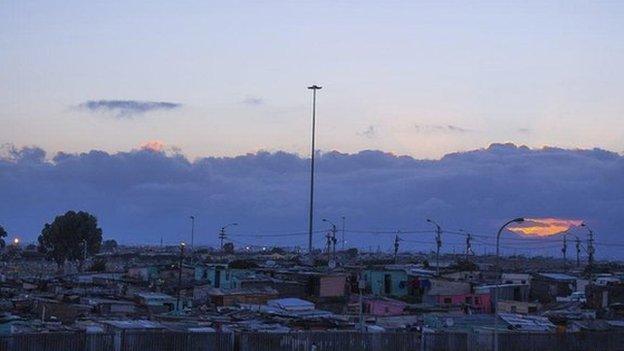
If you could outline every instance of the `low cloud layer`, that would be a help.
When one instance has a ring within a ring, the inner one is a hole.
[[[159,102],[151,101],[123,100],[89,100],[79,105],[79,107],[91,112],[105,113],[109,113],[118,118],[129,118],[141,114],[154,111],[173,110],[181,107],[182,105],[178,103],[158,101]]]
[[[458,126],[454,125],[425,125],[417,124],[413,127],[415,127],[416,131],[423,134],[446,133],[467,133],[472,132],[472,130]]]
[[[34,240],[45,222],[70,209],[82,209],[97,214],[106,236],[128,243],[158,243],[161,237],[169,244],[189,239],[189,214],[197,217],[196,242],[216,244],[218,227],[230,222],[240,222],[231,232],[235,244],[285,244],[305,246],[306,237],[295,233],[306,232],[309,176],[309,161],[294,154],[262,152],[227,158],[209,157],[191,161],[179,154],[167,154],[156,146],[137,150],[110,154],[102,151],[74,154],[61,153],[48,158],[40,148],[6,149],[0,161],[0,222],[11,234]],[[462,250],[463,238],[452,233],[462,228],[478,235],[473,249],[493,251],[494,235],[500,224],[514,217],[576,219],[586,221],[596,232],[598,256],[620,254],[621,249],[606,244],[624,242],[621,232],[624,222],[624,156],[602,150],[568,150],[556,148],[531,149],[510,144],[494,144],[485,149],[450,154],[437,161],[422,160],[375,151],[363,151],[356,154],[324,153],[318,158],[316,204],[316,230],[323,230],[327,227],[320,218],[328,218],[339,223],[341,216],[346,216],[347,230],[347,240],[362,247],[390,249],[393,235],[367,233],[371,231],[411,231],[432,229],[424,219],[433,217],[448,233],[443,234],[443,251]],[[550,254],[559,255],[561,250],[553,237],[547,237],[548,244],[537,247],[520,245],[515,241],[506,241],[506,251],[535,254],[548,249]],[[405,233],[404,248],[427,250],[433,248],[433,234]],[[317,247],[324,245],[321,233],[315,241]],[[271,237],[276,234],[293,232],[293,236]],[[506,232],[505,240],[519,235]],[[578,229],[577,234],[584,238],[584,232]]]

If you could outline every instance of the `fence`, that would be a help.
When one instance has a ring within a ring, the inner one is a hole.
[[[16,334],[8,336],[0,336],[0,351],[113,351],[113,335],[107,334],[91,334],[71,332],[56,332],[54,333],[20,334]]]
[[[0,351],[314,351],[383,351],[387,350],[408,351],[493,351],[493,335],[489,333],[429,333],[421,334],[412,332],[398,333],[365,333],[332,331],[328,332],[259,333],[197,333],[166,331],[127,331],[119,333],[109,333],[87,334],[79,332],[42,333],[34,334],[19,334],[7,336],[0,336]],[[613,351],[624,351],[624,332],[580,332],[561,334],[511,333],[500,333],[499,338],[499,350],[512,351],[585,351],[590,350]]]
[[[347,332],[299,332],[297,333],[242,333],[237,336],[236,351],[309,351],[313,350],[324,351],[383,351],[387,350],[404,351],[420,350],[420,334],[414,333],[369,333]]]
[[[502,333],[498,335],[499,350],[510,351],[586,351],[590,350],[613,351],[624,351],[624,332],[578,332],[576,333]],[[423,335],[421,351],[446,351],[450,350],[465,351],[494,351],[494,338],[492,333],[427,333]]]

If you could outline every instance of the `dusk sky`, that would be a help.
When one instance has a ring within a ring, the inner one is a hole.
[[[422,158],[439,158],[446,153],[485,147],[492,142],[511,142],[536,147],[550,145],[571,148],[603,148],[622,153],[624,137],[624,64],[624,19],[624,2],[531,1],[511,2],[392,2],[281,2],[131,1],[2,1],[0,5],[0,142],[23,146],[36,145],[53,154],[58,151],[79,152],[91,150],[126,151],[153,140],[178,148],[191,158],[209,155],[237,155],[260,150],[283,150],[308,155],[310,95],[305,86],[316,82],[324,87],[319,96],[318,148],[346,152],[375,149]],[[167,108],[157,104],[119,107],[115,100],[172,104]],[[103,102],[98,109],[88,102]]]
[[[43,224],[68,209],[85,209],[97,214],[106,236],[128,243],[187,240],[189,214],[198,216],[198,243],[216,244],[214,233],[225,222],[240,221],[239,233],[295,232],[307,230],[307,194],[311,99],[307,85],[322,84],[318,97],[317,148],[323,152],[318,171],[317,229],[321,230],[320,218],[348,216],[351,228],[427,229],[424,219],[432,215],[452,230],[466,229],[491,236],[501,221],[518,216],[558,218],[577,224],[584,219],[602,235],[598,255],[617,255],[621,248],[606,243],[619,242],[624,224],[624,64],[624,2],[555,1],[467,2],[460,1],[358,2],[56,1],[4,1],[0,3],[0,222],[12,234],[34,241]],[[359,245],[388,245],[385,239],[364,236]],[[303,244],[306,236],[289,238],[288,244]],[[259,237],[240,242],[268,243]]]

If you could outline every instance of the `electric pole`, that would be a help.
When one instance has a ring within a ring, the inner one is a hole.
[[[594,233],[591,228],[584,223],[580,225],[588,230],[588,245],[587,249],[588,255],[588,266],[589,280],[591,284],[591,282],[593,277],[594,257],[595,252],[594,243]]]
[[[567,271],[567,233],[566,233],[563,238],[563,245],[562,249],[563,257],[563,264],[564,272]]]
[[[191,243],[190,248],[192,253],[194,250],[194,234],[195,220],[195,216],[190,216],[191,224]]]
[[[312,85],[307,88],[313,91],[312,112],[312,126],[311,147],[310,188],[309,220],[309,224],[308,233],[309,231],[308,250],[311,255],[313,249],[312,245],[314,207],[314,177],[315,155],[315,125],[316,103],[316,96],[317,90],[322,89],[322,86]]]
[[[581,243],[580,238],[576,237],[576,263],[577,269],[580,268],[580,261]]]
[[[341,248],[343,252],[345,248],[345,235],[346,221],[346,217],[344,216],[341,217],[342,221],[342,233]]]
[[[439,258],[440,250],[442,243],[441,237],[442,231],[441,227],[434,221],[430,219],[427,219],[427,222],[434,224],[436,228],[436,274],[438,277],[440,273]]]
[[[236,226],[239,224],[237,223],[230,223],[222,227],[221,228],[219,233],[220,245],[221,251],[223,251],[224,247],[224,241],[227,237],[226,233],[226,229],[231,226]]]
[[[472,250],[471,242],[472,238],[471,234],[466,231],[462,229],[458,229],[460,230],[458,231],[466,234],[466,243],[465,260],[468,260],[469,256],[474,253]]]
[[[397,235],[401,232],[399,231],[398,230],[396,236],[395,234],[394,247],[394,263],[396,264],[398,263],[398,259],[399,241],[401,240],[399,236]]]
[[[181,298],[182,282],[182,276],[183,264],[184,252],[185,244],[183,241],[180,245],[180,252],[178,282],[177,300],[176,303],[177,313],[181,313],[181,307],[180,302]]]

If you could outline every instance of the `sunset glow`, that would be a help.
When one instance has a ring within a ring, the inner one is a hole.
[[[156,152],[160,152],[164,150],[165,144],[165,143],[159,140],[151,140],[141,144],[140,149],[145,150]]]
[[[530,236],[546,237],[562,233],[574,226],[579,226],[582,222],[581,220],[571,219],[545,218],[526,218],[524,222],[508,227],[509,230],[515,233]]]

